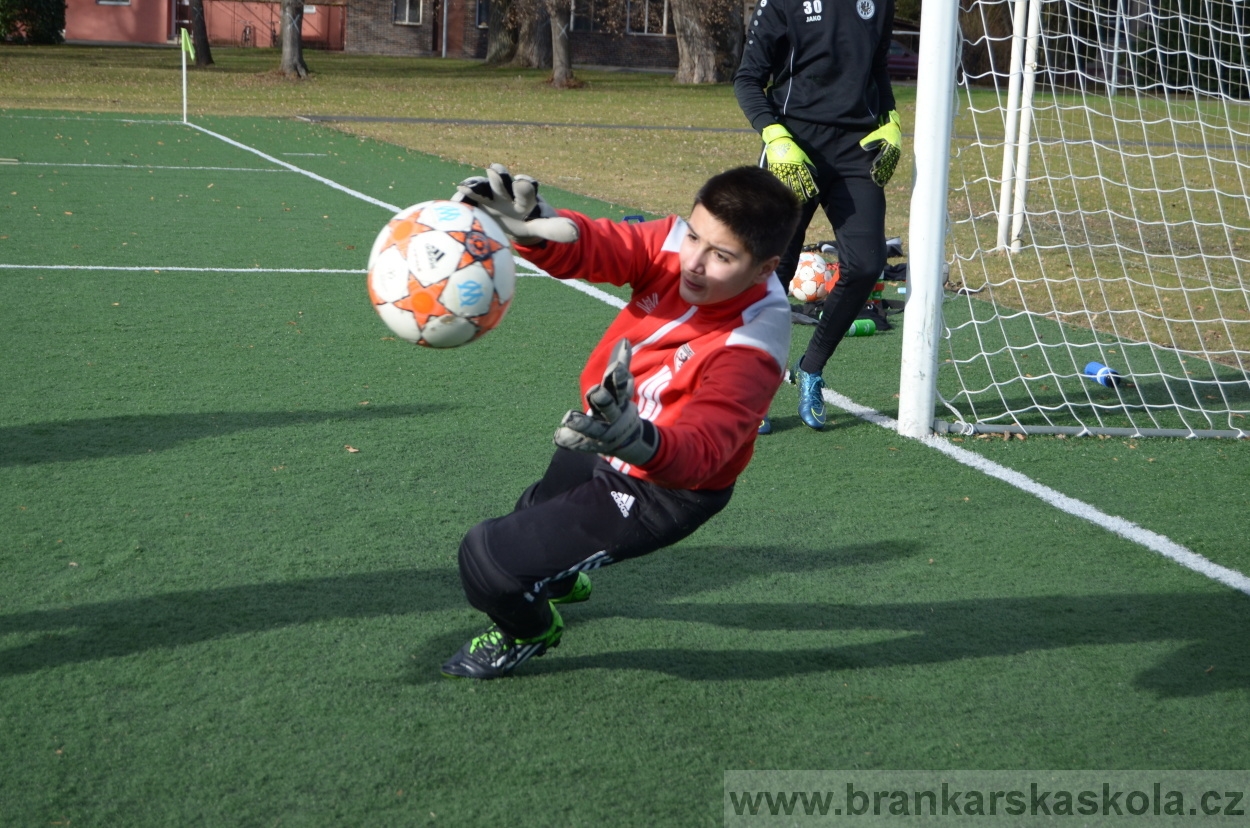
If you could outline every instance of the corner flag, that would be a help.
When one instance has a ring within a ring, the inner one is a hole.
[[[182,28],[180,36],[181,49],[180,47],[182,86],[183,122],[187,124],[187,55],[189,54],[194,61],[195,57],[194,47],[188,29]]]

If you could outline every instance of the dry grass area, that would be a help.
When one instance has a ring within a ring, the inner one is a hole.
[[[556,91],[546,84],[547,71],[492,68],[470,61],[380,57],[311,52],[306,56],[314,75],[304,81],[290,81],[277,74],[278,52],[267,49],[214,49],[215,66],[189,73],[190,114],[271,116],[320,115],[508,121],[529,124],[638,126],[637,130],[578,126],[487,126],[398,123],[335,123],[336,128],[476,166],[499,161],[553,186],[657,214],[685,213],[695,189],[711,174],[736,165],[755,163],[759,146],[727,85],[680,86],[664,73],[578,70],[582,88]],[[0,47],[0,107],[180,114],[179,54],[171,49],[60,47]],[[890,188],[889,235],[905,233],[911,175],[910,156],[907,152]],[[898,90],[905,131],[910,139],[914,94],[906,87]],[[820,215],[809,230],[810,241],[832,238],[832,230]]]

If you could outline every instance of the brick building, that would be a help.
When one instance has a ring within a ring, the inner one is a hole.
[[[66,41],[77,43],[171,44],[176,42],[178,30],[190,25],[190,9],[188,0],[66,0]],[[271,47],[279,45],[280,7],[278,3],[261,0],[204,0],[205,21],[210,44]],[[305,5],[301,32],[304,46],[310,48],[342,49],[345,34],[346,0],[324,0]]]
[[[486,55],[489,0],[322,0],[306,4],[302,29],[304,46],[368,54],[482,59]],[[570,41],[573,63],[675,71],[679,59],[667,0],[629,0],[624,6],[597,0],[574,0]],[[99,43],[173,44],[179,28],[190,25],[189,0],[67,0],[66,39],[72,42]],[[214,45],[278,47],[281,13],[277,0],[204,0],[209,42]]]
[[[487,45],[488,0],[349,0],[345,50],[351,52],[370,54],[485,58]],[[678,57],[667,0],[631,0],[624,18],[610,21],[595,13],[595,0],[574,0],[574,14],[570,36],[571,59],[577,64],[676,70]]]

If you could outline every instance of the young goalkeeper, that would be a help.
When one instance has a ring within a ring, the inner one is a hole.
[[[751,460],[756,430],[782,380],[790,343],[790,306],[773,272],[798,220],[799,204],[793,193],[764,168],[742,167],[713,176],[698,192],[688,221],[674,216],[640,224],[613,223],[551,208],[537,194],[537,182],[493,164],[487,175],[461,182],[457,198],[482,207],[501,221],[522,256],[557,277],[632,286],[632,297],[592,352],[580,378],[585,407],[566,412],[555,433],[556,451],[543,477],[525,490],[511,513],[476,525],[464,537],[459,550],[460,577],[469,603],[489,616],[494,625],[468,642],[441,667],[446,676],[488,679],[504,676],[527,660],[559,644],[565,625],[555,605],[586,600],[591,593],[590,570],[654,552],[688,536],[728,504],[737,477]]]

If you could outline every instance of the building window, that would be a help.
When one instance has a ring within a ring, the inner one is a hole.
[[[669,10],[669,0],[627,0],[627,33],[638,35],[673,35],[671,16]]]
[[[477,0],[476,5],[476,24],[478,28],[489,28],[489,20],[490,0]]]
[[[422,24],[422,15],[424,0],[394,0],[394,20],[395,24],[412,25]]]
[[[96,0],[96,4],[101,5],[123,5],[127,6],[131,4],[131,0]]]
[[[570,31],[593,31],[593,14],[594,0],[570,0]]]

